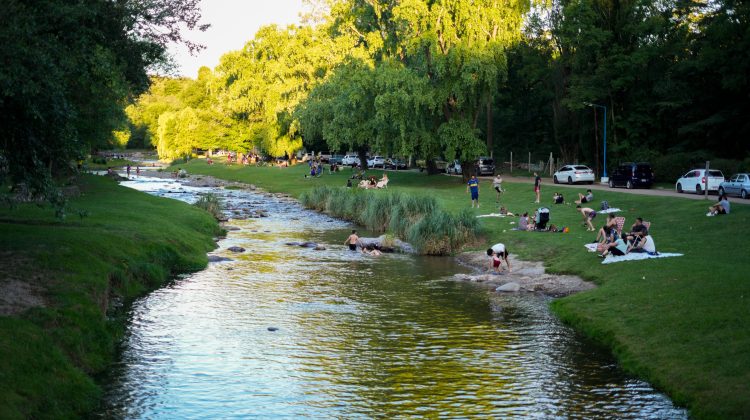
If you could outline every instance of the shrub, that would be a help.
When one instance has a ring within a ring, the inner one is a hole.
[[[479,227],[477,220],[469,210],[463,210],[455,216],[439,208],[436,200],[429,196],[408,196],[398,192],[352,190],[347,188],[333,188],[326,186],[320,186],[301,194],[300,202],[306,207],[357,223],[377,232],[388,232],[387,236],[392,243],[394,237],[403,238],[412,244],[420,253],[432,255],[443,255],[455,252],[478,235]]]
[[[222,215],[222,204],[220,198],[214,194],[209,193],[205,194],[202,194],[199,198],[194,204],[195,206],[200,208],[208,212],[212,215],[217,219],[221,219]]]

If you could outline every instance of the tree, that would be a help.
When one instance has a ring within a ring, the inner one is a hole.
[[[93,148],[105,145],[113,139],[112,131],[123,127],[125,118],[123,110],[129,98],[142,92],[148,87],[147,68],[168,62],[166,49],[168,42],[183,42],[193,49],[199,46],[184,40],[180,34],[180,25],[198,29],[199,14],[196,0],[113,1],[103,0],[87,0],[75,2],[56,0],[29,2],[11,0],[3,4],[3,23],[0,27],[0,105],[0,163],[0,182],[23,183],[33,193],[55,198],[54,175]]]

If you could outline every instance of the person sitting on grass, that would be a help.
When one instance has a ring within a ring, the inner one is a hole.
[[[628,247],[624,240],[620,237],[617,237],[614,242],[609,243],[604,245],[604,250],[600,256],[600,257],[604,258],[610,253],[615,256],[621,256],[627,254],[628,250]]]
[[[709,216],[730,214],[730,203],[727,198],[726,194],[722,194],[719,198],[719,201],[714,205],[709,208],[709,212],[705,215]]]
[[[528,218],[528,222],[527,231],[535,231],[536,229],[536,222],[538,214],[538,211],[535,211],[533,215]]]
[[[616,232],[617,223],[616,221],[616,217],[614,213],[610,213],[607,217],[607,220],[604,226],[598,231],[596,239],[594,242],[599,242],[601,243],[607,241],[607,237],[614,231]]]
[[[631,244],[628,248],[627,252],[642,253],[647,253],[653,255],[657,254],[655,244],[652,236],[647,234],[636,244]]]
[[[594,197],[591,189],[588,189],[586,195],[585,195],[578,193],[579,199],[574,202],[579,205],[592,202]]]
[[[592,221],[596,216],[596,212],[592,209],[587,207],[582,207],[579,205],[575,207],[581,212],[584,222],[584,226],[587,226],[587,231],[595,231]]]
[[[519,220],[516,229],[517,230],[525,231],[528,230],[528,222],[529,224],[528,212],[524,212],[519,218]]]
[[[497,243],[490,248],[488,248],[486,252],[490,260],[488,271],[493,271],[496,273],[502,272],[503,270],[501,262],[504,260],[508,268],[508,272],[511,272],[511,267],[508,258],[509,253],[505,245],[501,243]]]
[[[626,235],[626,239],[628,243],[634,246],[638,245],[642,238],[648,235],[648,231],[647,227],[643,223],[643,219],[639,216],[634,223],[631,228],[631,232]]]
[[[559,192],[555,192],[553,196],[553,203],[556,204],[564,204],[564,199],[563,195],[558,193]]]

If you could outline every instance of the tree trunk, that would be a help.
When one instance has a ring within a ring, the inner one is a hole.
[[[492,101],[488,100],[486,108],[487,116],[486,115],[487,121],[487,149],[491,157],[494,157],[493,148],[494,147],[493,142],[492,116]]]
[[[367,155],[367,149],[363,147],[359,147],[357,151],[358,152],[358,156],[360,160],[360,167],[363,171],[368,169],[367,164],[367,158],[366,153]]]

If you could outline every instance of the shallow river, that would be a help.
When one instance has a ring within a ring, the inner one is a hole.
[[[471,284],[453,282],[449,276],[467,270],[449,259],[396,255],[369,257],[343,249],[350,225],[300,208],[292,202],[243,191],[222,191],[232,206],[267,209],[271,217],[230,222],[241,230],[231,231],[215,253],[234,260],[210,264],[206,270],[178,279],[174,283],[136,301],[129,314],[129,325],[120,360],[107,383],[106,408],[102,416],[121,418],[209,418],[286,417],[340,418],[363,417],[475,417],[682,418],[687,414],[648,384],[624,374],[609,355],[557,321],[547,310],[548,298],[531,295],[498,295]],[[192,201],[199,190],[170,182],[146,179],[124,184],[163,196]],[[288,241],[314,241],[327,245],[325,252],[285,245]],[[248,250],[239,256],[225,250],[235,244]]]

